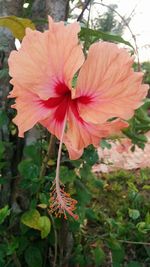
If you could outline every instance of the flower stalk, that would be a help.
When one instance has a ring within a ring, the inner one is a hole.
[[[50,213],[55,213],[53,214],[57,217],[61,217],[61,215],[64,215],[64,218],[67,219],[67,217],[66,213],[67,213],[73,217],[76,221],[78,219],[78,215],[77,215],[72,212],[76,209],[75,205],[77,204],[77,201],[71,198],[70,194],[65,192],[64,190],[64,186],[60,181],[60,165],[61,155],[63,140],[64,135],[66,126],[66,117],[65,117],[63,125],[62,132],[60,140],[59,148],[58,153],[56,171],[56,175],[55,179],[51,188],[50,201],[51,202],[50,207]]]

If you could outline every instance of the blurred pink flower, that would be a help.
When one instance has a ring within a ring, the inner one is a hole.
[[[117,152],[121,153],[125,152],[129,152],[128,151],[131,147],[132,143],[130,139],[124,138],[122,139],[121,139],[117,147],[116,148]]]
[[[93,167],[93,172],[108,172],[115,171],[121,169],[130,170],[134,169],[145,168],[150,166],[150,156],[149,158],[150,150],[150,131],[145,134],[148,140],[145,146],[144,150],[136,146],[134,152],[132,152],[131,147],[132,149],[132,144],[130,140],[127,138],[121,138],[118,142],[118,140],[113,141],[109,141],[110,146],[111,144],[111,149],[109,149],[105,148],[104,150],[100,148],[98,148],[98,154],[100,159],[103,159],[103,163],[98,164],[94,166]]]

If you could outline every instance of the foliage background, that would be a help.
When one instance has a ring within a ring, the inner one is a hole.
[[[12,119],[15,115],[15,111],[10,108],[12,101],[6,98],[10,89],[7,60],[10,51],[14,48],[14,36],[21,40],[27,26],[36,27],[40,30],[47,28],[47,14],[51,14],[55,20],[65,20],[69,18],[75,18],[82,22],[82,29],[79,37],[83,42],[85,52],[92,43],[101,39],[126,44],[133,54],[133,46],[121,37],[124,27],[114,19],[114,11],[109,8],[102,18],[90,22],[83,17],[84,9],[90,8],[92,1],[77,1],[76,4],[81,11],[80,16],[76,17],[67,0],[52,1],[30,0],[28,8],[23,8],[24,1],[19,0],[10,2],[0,1],[1,16],[0,21],[0,35],[1,39],[0,48],[0,95],[1,99],[0,104],[0,211],[0,267],[18,267],[79,266],[83,267],[98,266],[117,267],[122,266],[131,267],[150,266],[150,203],[149,192],[150,188],[149,177],[149,169],[128,172],[122,171],[106,175],[92,172],[93,164],[100,162],[96,150],[91,146],[86,149],[82,158],[77,161],[70,161],[65,147],[63,149],[61,164],[61,179],[66,188],[78,202],[76,211],[79,216],[79,220],[75,221],[70,217],[66,220],[62,218],[55,218],[48,212],[50,188],[55,177],[56,158],[59,142],[42,128],[38,126],[29,132],[24,139],[17,138],[17,127],[12,123]],[[143,107],[136,111],[134,118],[130,120],[130,127],[123,133],[132,139],[133,147],[137,145],[143,148],[146,141],[145,133],[150,129],[150,120],[148,113],[150,103],[148,99]],[[141,66],[145,73],[145,81],[150,84],[150,62],[145,62]],[[108,146],[107,140],[103,140],[102,147]],[[117,6],[111,6],[115,11]],[[134,66],[139,69],[139,64]],[[51,146],[48,145],[51,138]]]

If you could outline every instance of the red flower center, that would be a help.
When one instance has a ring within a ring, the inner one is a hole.
[[[87,104],[92,101],[91,100],[90,96],[82,96],[75,99],[72,99],[71,96],[71,92],[69,88],[64,84],[62,83],[60,83],[56,85],[55,90],[58,95],[59,95],[58,97],[50,98],[47,100],[43,100],[42,102],[46,108],[56,108],[55,113],[55,118],[58,122],[62,122],[64,119],[67,112],[68,112],[70,108],[76,118],[82,122],[83,122],[83,119],[80,117],[78,109],[78,104],[79,102],[83,104]]]

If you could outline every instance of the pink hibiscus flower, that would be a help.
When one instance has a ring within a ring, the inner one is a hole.
[[[37,122],[45,127],[60,140],[60,148],[58,158],[56,174],[56,194],[62,209],[65,210],[73,216],[71,209],[66,208],[67,205],[61,203],[61,194],[58,181],[59,177],[59,167],[62,141],[66,145],[71,159],[78,159],[82,154],[84,148],[91,144],[98,146],[101,138],[106,136],[127,126],[128,124],[122,120],[132,118],[135,109],[141,105],[143,98],[147,95],[148,86],[141,84],[143,75],[132,70],[133,58],[123,49],[119,49],[116,44],[105,42],[99,42],[91,45],[87,58],[84,63],[84,55],[77,35],[80,30],[78,22],[65,26],[63,22],[55,23],[49,16],[49,29],[42,33],[38,31],[27,30],[20,49],[16,51],[11,52],[9,59],[10,76],[12,77],[11,83],[14,87],[9,97],[16,98],[16,102],[13,106],[17,111],[17,115],[13,121],[18,126],[19,132],[19,136],[23,137],[25,132],[32,128]],[[74,76],[80,68],[76,88],[72,88],[72,81]],[[109,123],[107,120],[113,117],[120,118]]]

